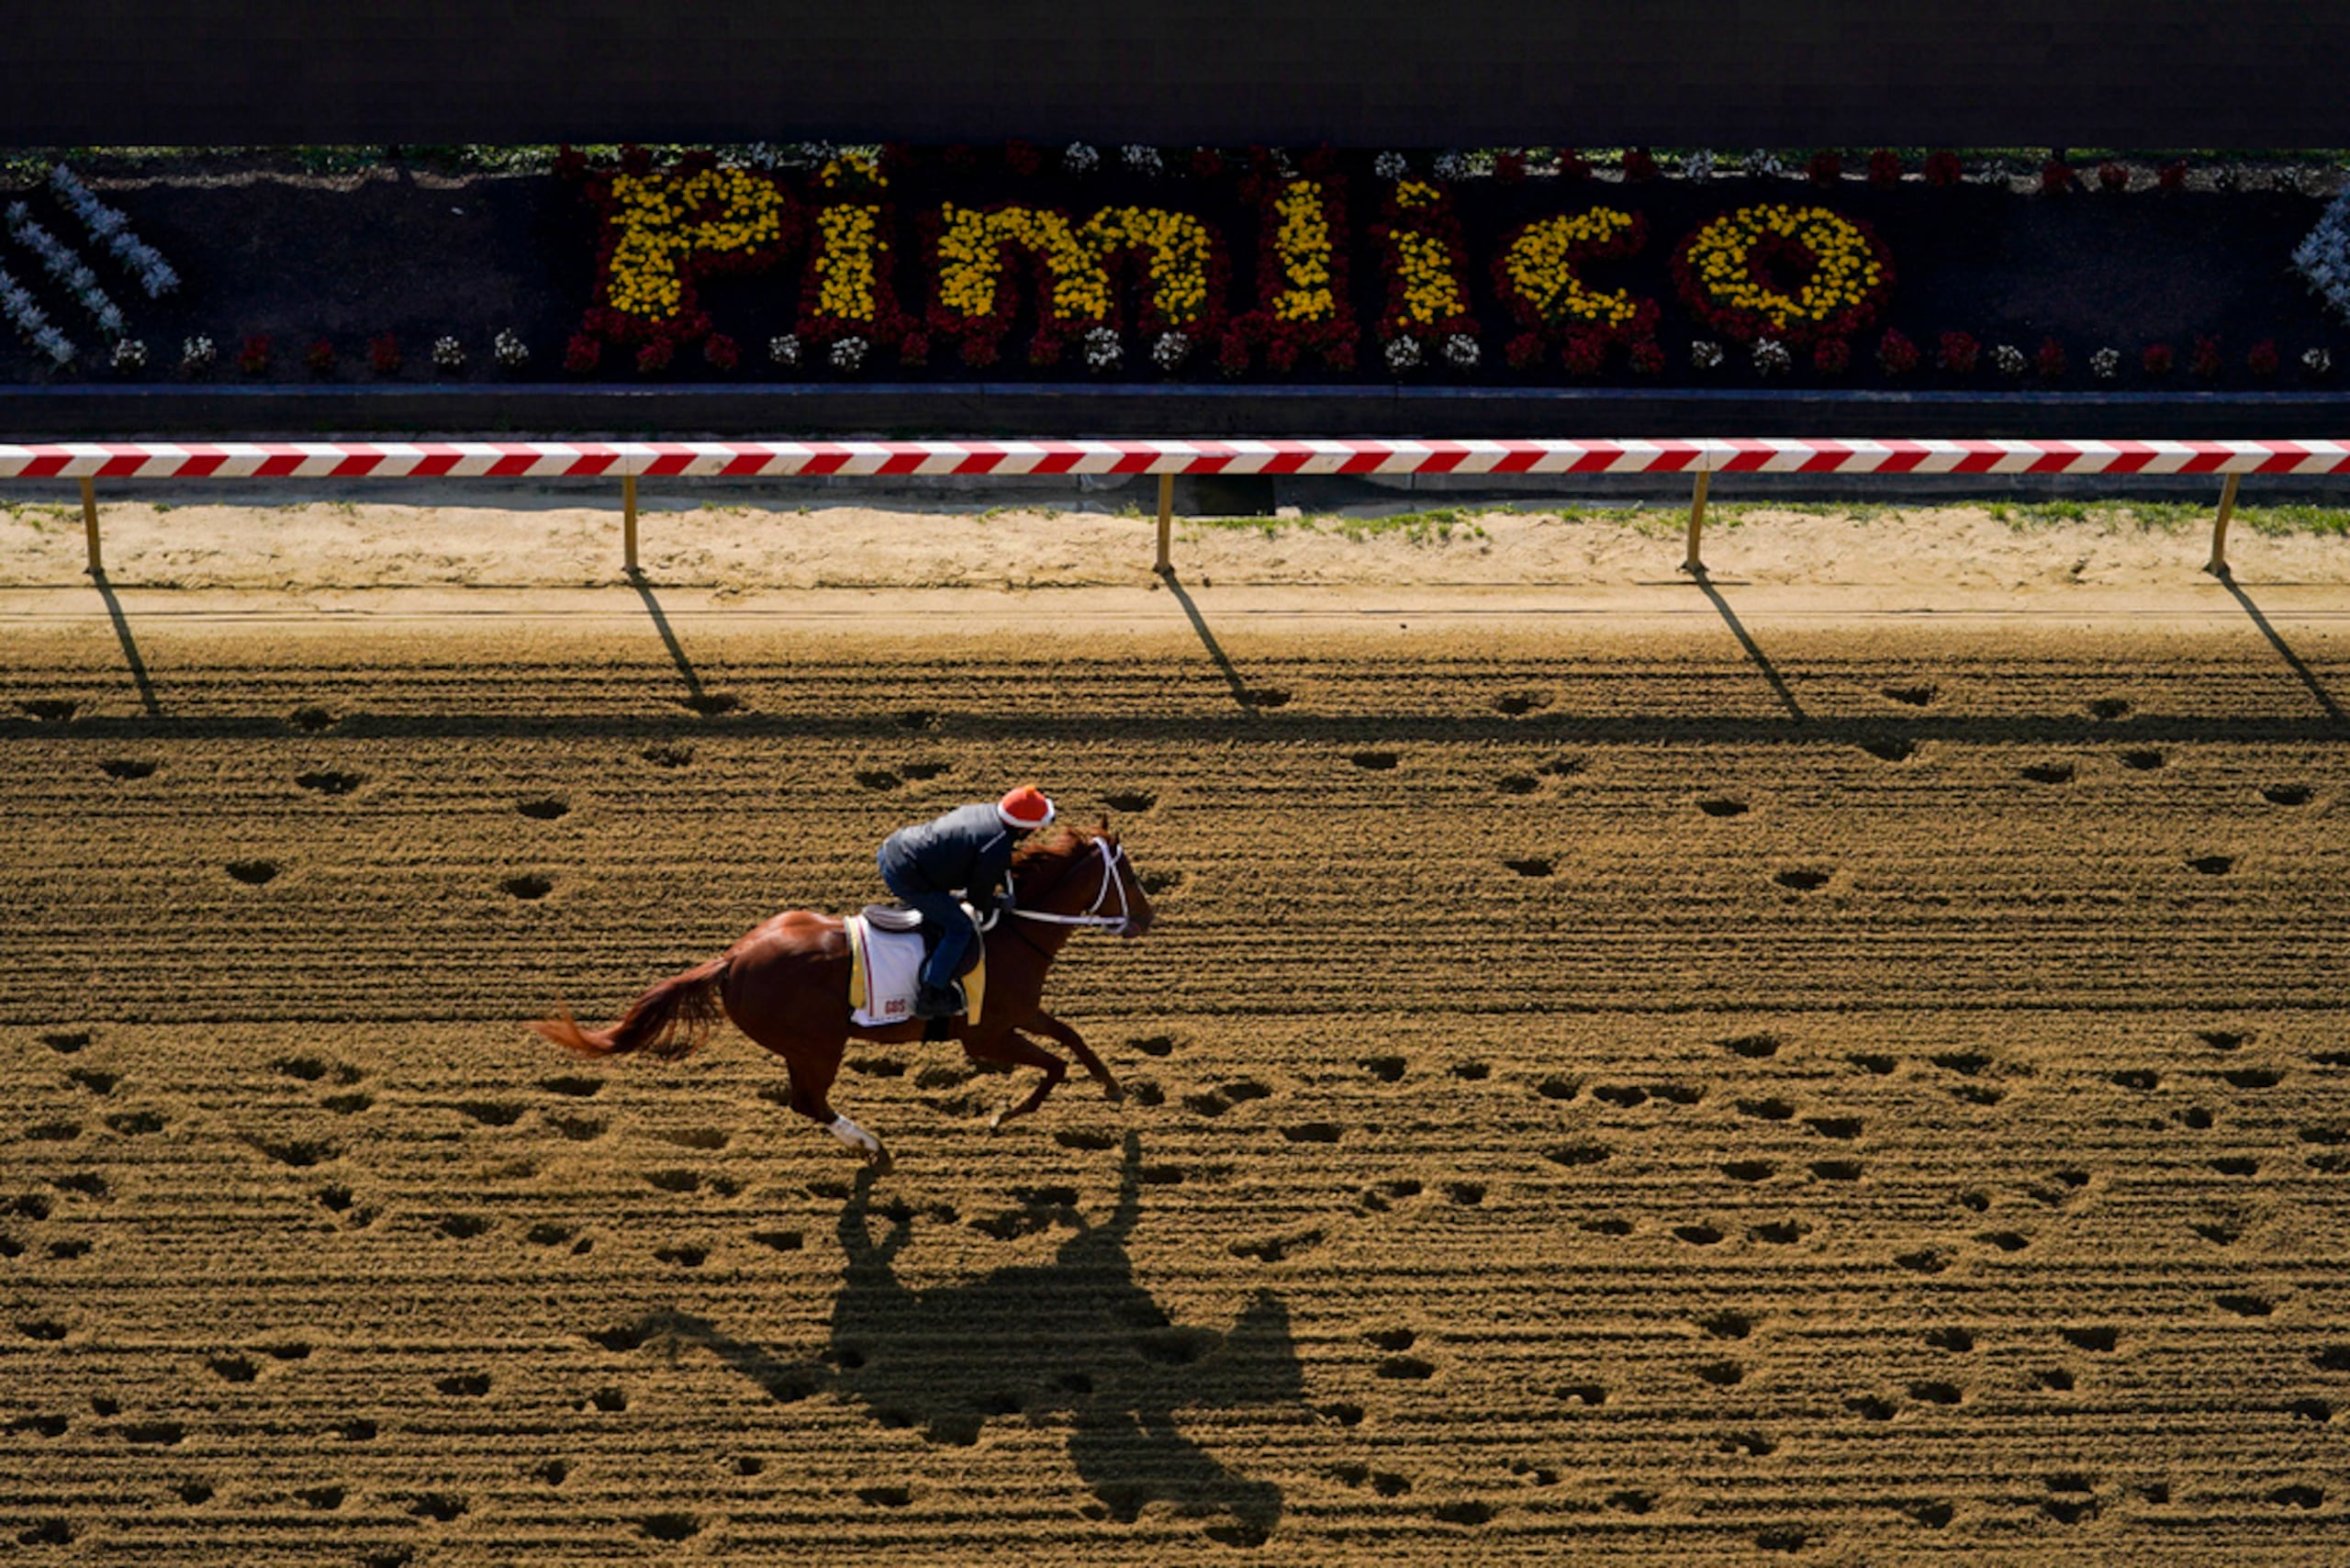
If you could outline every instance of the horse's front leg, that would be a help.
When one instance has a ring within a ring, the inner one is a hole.
[[[963,1041],[967,1055],[973,1058],[1035,1068],[1044,1075],[1025,1099],[999,1110],[990,1120],[990,1127],[999,1127],[1005,1122],[1035,1113],[1066,1075],[1067,1063],[1013,1031],[1007,1029]]]
[[[1073,1053],[1091,1077],[1102,1084],[1107,1099],[1113,1103],[1124,1100],[1124,1090],[1108,1067],[1074,1028],[1040,1008],[1035,1014],[1034,1027]]]
[[[892,1168],[893,1159],[879,1138],[845,1114],[837,1113],[829,1103],[829,1092],[836,1068],[836,1052],[834,1061],[785,1056],[789,1080],[789,1104],[794,1111],[819,1124],[850,1149],[860,1154],[875,1171],[885,1173]]]

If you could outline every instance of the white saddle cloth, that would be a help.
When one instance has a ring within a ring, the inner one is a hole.
[[[876,929],[859,915],[845,922],[848,935],[855,950],[855,971],[863,981],[861,997],[853,991],[853,1021],[862,1026],[884,1026],[912,1020],[924,950],[921,931],[890,932]]]

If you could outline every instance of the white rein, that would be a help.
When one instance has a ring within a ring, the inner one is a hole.
[[[1006,875],[1009,913],[1020,919],[1072,926],[1119,927],[1131,924],[1130,908],[1123,879],[1117,875],[1117,868],[1126,859],[1123,846],[1103,851],[1102,839],[1092,840],[1092,848],[1102,851],[1102,882],[1085,913],[1073,915],[1016,908],[1016,892],[1009,870]],[[1102,913],[1114,889],[1118,913],[1113,915]]]

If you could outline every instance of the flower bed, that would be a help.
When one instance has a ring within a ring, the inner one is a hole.
[[[1719,157],[1699,151],[1584,157],[1562,149],[1371,152],[1068,145],[993,149],[772,149],[559,159],[559,174],[464,187],[372,181],[330,198],[271,183],[120,181],[102,156],[0,194],[13,272],[1,290],[0,375],[280,380],[845,380],[1447,381],[1522,385],[2078,390],[2325,386],[2350,338],[2350,209],[2307,169],[2244,191],[2147,161],[2087,163],[2052,183],[2045,171],[1852,149]],[[188,275],[169,288],[133,218]]]

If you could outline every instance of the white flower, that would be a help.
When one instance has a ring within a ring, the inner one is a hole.
[[[1127,144],[1121,149],[1121,157],[1128,169],[1147,177],[1158,177],[1164,173],[1164,164],[1159,150],[1154,146],[1140,144]]]
[[[133,371],[144,368],[148,358],[147,347],[143,341],[123,337],[115,342],[111,356],[113,368],[118,372]]]
[[[783,334],[772,338],[768,344],[768,353],[772,362],[782,368],[796,368],[801,362],[801,342],[796,334]]]
[[[201,371],[209,367],[217,358],[217,346],[209,336],[198,335],[185,339],[183,346],[182,364],[184,368],[192,371]]]
[[[1409,162],[1405,155],[1398,151],[1389,151],[1379,153],[1373,160],[1373,170],[1377,177],[1386,180],[1401,180],[1409,171]]]
[[[1452,367],[1462,372],[1473,371],[1482,360],[1480,345],[1474,337],[1462,333],[1454,333],[1448,337],[1443,347],[1444,358]]]
[[[2020,377],[2024,375],[2028,366],[2027,358],[2020,349],[2011,344],[1999,344],[1993,349],[1991,356],[1994,366],[1999,374],[2012,377]]]
[[[10,234],[39,256],[46,269],[98,323],[103,332],[109,337],[118,336],[124,328],[122,315],[104,292],[96,276],[74,252],[53,236],[31,216],[28,204],[20,200],[6,207],[6,219]]]
[[[1743,172],[1750,176],[1780,176],[1784,172],[1784,167],[1776,154],[1765,149],[1756,149],[1747,153],[1742,161]]]
[[[1699,340],[1692,342],[1690,352],[1692,365],[1700,371],[1716,369],[1725,361],[1725,352],[1718,343],[1709,341]]]
[[[1684,159],[1681,170],[1684,178],[1694,183],[1707,183],[1713,178],[1716,167],[1715,156],[1710,150],[1699,149]]]
[[[1090,328],[1082,336],[1082,353],[1085,365],[1090,371],[1102,372],[1116,369],[1123,362],[1124,349],[1118,333],[1108,326]]]
[[[2311,347],[2300,357],[2300,363],[2311,376],[2321,377],[2329,374],[2332,367],[2330,352],[2322,347]]]
[[[1416,338],[1404,336],[1388,340],[1384,349],[1384,361],[1390,372],[1401,372],[1417,367],[1422,363],[1423,355],[1422,346]]]
[[[1188,359],[1192,351],[1193,344],[1190,337],[1181,331],[1169,331],[1160,335],[1153,344],[1151,354],[1153,362],[1160,370],[1170,373],[1180,368]]]
[[[138,280],[151,299],[178,287],[179,278],[159,253],[138,239],[121,212],[99,201],[67,166],[61,164],[52,167],[49,183],[62,202],[73,211],[94,240],[105,245]]]
[[[442,336],[435,341],[431,351],[431,361],[437,368],[452,371],[461,369],[466,362],[465,350],[458,339],[453,336]]]
[[[1792,356],[1785,344],[1778,340],[1764,338],[1753,342],[1751,352],[1752,365],[1757,374],[1766,376],[1785,373],[1792,367]]]
[[[2090,357],[2090,367],[2094,375],[2100,380],[2115,379],[2120,367],[2121,356],[2117,350],[2109,346],[2098,349]]]
[[[1432,163],[1432,172],[1436,179],[1445,182],[1457,182],[1466,177],[1470,172],[1467,159],[1457,151],[1447,151],[1438,153]]]
[[[1071,143],[1063,151],[1062,161],[1064,167],[1069,174],[1081,175],[1092,173],[1100,164],[1100,154],[1094,146],[1080,141]]]
[[[493,341],[493,354],[498,364],[509,369],[519,368],[530,360],[530,350],[521,339],[511,328],[499,330]]]
[[[2308,279],[2312,288],[2338,312],[2350,316],[2350,187],[2323,210],[2317,224],[2295,249],[2290,258]]]
[[[862,369],[869,350],[868,341],[861,336],[848,336],[836,341],[831,347],[829,360],[832,368],[843,374],[854,374]]]

